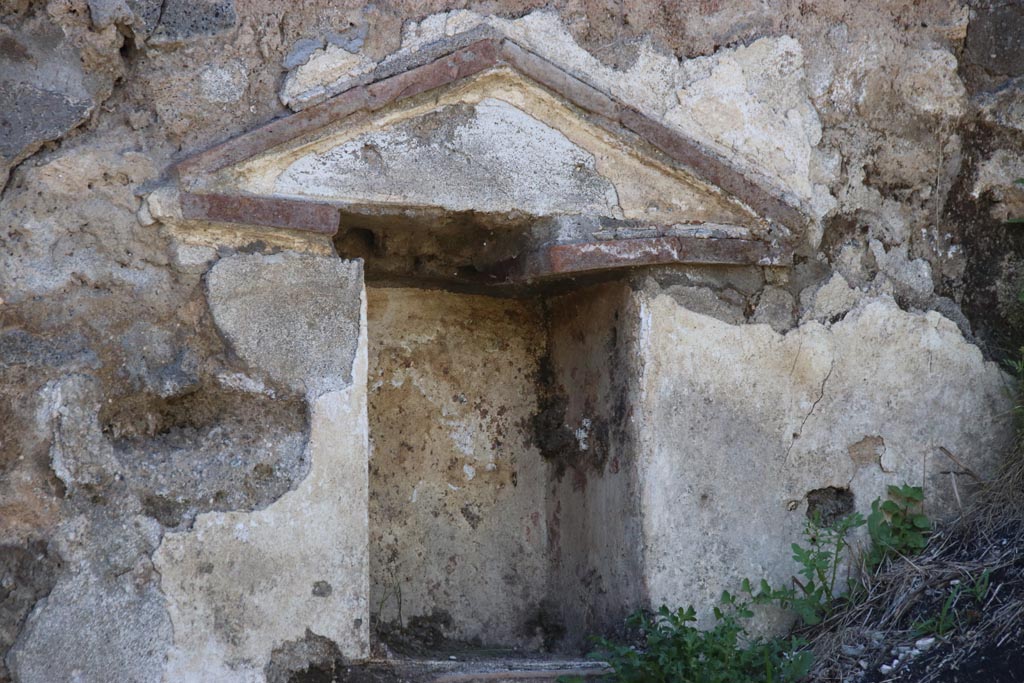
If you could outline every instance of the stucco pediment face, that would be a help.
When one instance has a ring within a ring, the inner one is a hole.
[[[509,214],[524,217],[587,216],[664,225],[710,223],[743,227],[758,235],[763,222],[743,203],[671,165],[654,150],[587,119],[583,111],[504,66],[415,98],[400,101],[368,116],[354,116],[311,135],[278,146],[218,172],[206,185],[212,191],[321,202],[344,208],[350,206]]]

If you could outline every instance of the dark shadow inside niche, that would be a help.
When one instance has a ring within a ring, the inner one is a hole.
[[[306,452],[309,425],[307,407],[301,398],[280,398],[208,385],[166,399],[150,394],[134,394],[111,402],[100,413],[101,429],[112,446],[127,485],[137,494],[146,513],[170,528],[191,523],[197,513],[216,510],[251,510],[265,507],[296,486],[308,473],[309,464]]]
[[[387,283],[420,286],[440,286],[452,290],[484,293],[483,288],[503,284],[511,264],[537,243],[537,225],[521,216],[467,211],[442,213],[424,209],[397,212],[368,208],[362,211],[355,210],[345,215],[342,228],[333,242],[341,258],[363,258],[367,281],[377,284]]]

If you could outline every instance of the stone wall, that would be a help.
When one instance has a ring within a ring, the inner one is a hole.
[[[550,474],[538,528],[560,524],[560,547],[573,557],[550,569],[552,592],[585,598],[589,585],[626,593],[618,606],[597,598],[564,611],[573,638],[637,601],[698,602],[718,589],[707,577],[787,571],[783,555],[814,489],[849,486],[862,507],[890,481],[923,482],[936,509],[951,509],[952,486],[940,446],[984,473],[1007,439],[1005,380],[995,364],[1024,341],[1022,238],[1002,221],[1024,214],[1024,143],[1021,46],[1024,16],[1014,3],[944,0],[869,3],[718,0],[683,2],[314,2],[205,0],[2,0],[0,10],[0,419],[0,680],[266,680],[326,649],[335,657],[366,657],[372,601],[366,401],[366,337],[361,269],[336,258],[331,241],[222,225],[186,226],[158,189],[173,181],[175,163],[213,145],[324,97],[398,55],[463,30],[499,31],[663,123],[694,137],[807,213],[810,224],[791,268],[691,269],[640,276],[595,302],[556,298],[551,353],[567,358],[535,395],[569,383],[563,372],[597,378],[597,347],[633,333],[643,354],[622,361],[638,392],[625,419],[614,400],[622,388],[595,378],[569,402],[563,426],[618,429],[635,460],[603,458],[603,471],[576,465]],[[640,558],[625,558],[627,532],[599,527],[595,520],[642,502]],[[753,500],[755,514],[726,500],[765,480],[778,486]],[[584,544],[617,559],[599,577]],[[519,435],[518,456],[541,447]],[[635,322],[613,325],[615,311]]]

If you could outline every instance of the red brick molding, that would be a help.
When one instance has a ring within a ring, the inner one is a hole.
[[[510,282],[524,282],[551,277],[566,276],[611,269],[674,264],[734,265],[751,265],[774,266],[788,263],[792,252],[787,245],[771,245],[765,241],[730,238],[709,238],[685,236],[665,236],[590,242],[548,245],[523,257],[509,272]]]
[[[337,232],[340,221],[340,211],[331,205],[312,202],[238,195],[214,194],[195,194],[183,191],[180,195],[182,215],[184,219],[224,223],[236,223],[333,235]]]

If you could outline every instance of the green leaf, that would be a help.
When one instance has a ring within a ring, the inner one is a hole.
[[[923,502],[924,498],[923,488],[921,487],[905,485],[901,492],[902,496],[906,499],[918,503]]]
[[[914,526],[920,529],[930,529],[931,525],[929,518],[925,515],[921,514],[917,514],[912,517],[912,519]]]

